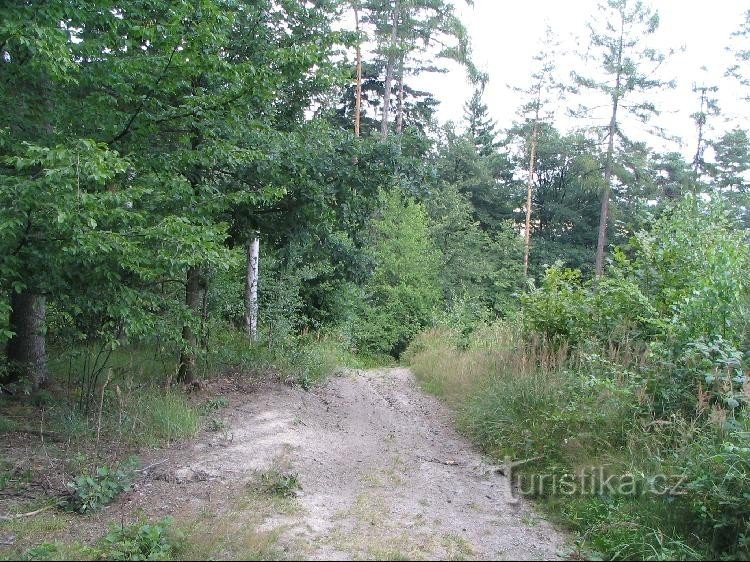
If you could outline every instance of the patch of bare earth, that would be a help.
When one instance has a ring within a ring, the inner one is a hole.
[[[132,520],[135,512],[150,517],[174,515],[190,546],[184,555],[191,558],[416,559],[556,559],[566,537],[535,513],[527,503],[509,501],[507,481],[485,464],[481,455],[454,429],[447,407],[420,391],[407,368],[347,372],[308,392],[296,387],[269,383],[248,394],[232,393],[224,430],[204,433],[198,440],[166,450],[152,452],[142,463],[150,467],[142,473],[134,491],[99,514],[78,521],[69,528],[70,537],[103,534],[109,521]],[[287,499],[258,491],[259,475],[271,470],[297,475],[301,486],[295,498]]]

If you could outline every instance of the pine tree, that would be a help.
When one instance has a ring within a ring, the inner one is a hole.
[[[528,156],[527,193],[525,209],[526,215],[524,226],[524,276],[528,274],[531,233],[531,220],[534,178],[540,126],[545,119],[551,119],[553,112],[552,104],[554,97],[561,98],[563,89],[562,85],[556,82],[554,77],[555,65],[552,54],[557,50],[558,44],[551,29],[547,27],[544,35],[542,48],[533,59],[533,71],[531,75],[531,84],[527,90],[515,89],[528,100],[521,108],[520,112],[525,122],[525,127],[529,132],[527,140]]]
[[[373,27],[377,53],[382,60],[385,72],[382,96],[381,134],[386,137],[390,131],[393,109],[393,89],[397,87],[395,117],[396,132],[400,132],[404,123],[405,97],[406,93],[405,78],[407,74],[443,71],[433,63],[427,61],[427,53],[431,52],[438,59],[448,59],[458,62],[466,67],[472,80],[477,80],[480,75],[471,62],[468,32],[456,15],[454,5],[446,0],[366,0],[361,5],[364,15],[362,21]]]
[[[496,140],[497,136],[496,126],[496,122],[489,117],[487,104],[483,103],[483,85],[475,90],[471,98],[464,106],[464,119],[466,123],[466,129],[467,133],[474,142],[477,152],[481,156],[488,156],[494,152],[498,144]]]
[[[654,73],[665,59],[665,55],[657,49],[643,46],[644,39],[653,34],[659,26],[659,15],[639,0],[608,0],[599,6],[600,19],[589,23],[591,38],[590,58],[595,58],[600,64],[600,74],[587,76],[573,72],[573,78],[579,87],[598,93],[609,100],[610,114],[604,136],[607,143],[604,171],[604,185],[602,190],[596,258],[596,275],[603,274],[605,250],[607,242],[613,174],[617,147],[628,143],[621,126],[622,111],[630,113],[645,124],[657,111],[653,103],[646,99],[637,99],[638,94],[645,94],[652,90],[672,85],[654,77]],[[583,107],[581,113],[590,115],[593,110]],[[628,104],[623,103],[627,98]]]

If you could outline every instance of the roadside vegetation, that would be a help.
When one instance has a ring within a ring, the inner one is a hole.
[[[747,415],[750,384],[746,378],[750,284],[744,273],[750,265],[750,252],[745,233],[736,229],[723,206],[686,199],[616,252],[615,263],[606,277],[583,282],[579,271],[551,266],[539,286],[524,296],[516,318],[475,327],[468,336],[447,325],[424,332],[412,344],[406,356],[423,387],[456,407],[461,429],[498,461],[532,459],[516,469],[518,493],[537,497],[553,517],[578,532],[579,556],[612,559],[745,559],[749,556],[750,422]]]

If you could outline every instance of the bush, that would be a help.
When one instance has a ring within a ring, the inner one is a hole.
[[[71,497],[68,502],[69,507],[81,513],[86,513],[98,510],[112,502],[120,493],[129,490],[138,463],[136,457],[132,457],[115,470],[105,466],[98,467],[93,475],[81,474],[67,485],[71,492]]]
[[[615,268],[613,276],[583,283],[579,270],[564,269],[557,265],[546,269],[541,286],[522,297],[524,322],[528,333],[541,335],[553,342],[565,342],[575,346],[593,340],[602,343],[616,342],[620,344],[656,336],[662,328],[656,309],[634,281],[625,277]]]
[[[738,429],[722,436],[720,431],[705,431],[682,452],[682,471],[686,478],[684,489],[686,495],[681,499],[691,508],[694,531],[706,539],[714,553],[721,554],[726,559],[747,560],[750,556],[750,480],[750,423],[745,418],[738,422]]]
[[[112,526],[101,542],[102,558],[112,560],[168,560],[179,547],[179,538],[169,532],[169,528],[173,522],[172,517],[166,517],[155,523],[141,522],[128,526]]]

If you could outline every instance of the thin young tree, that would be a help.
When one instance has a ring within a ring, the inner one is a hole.
[[[466,131],[474,143],[478,154],[481,156],[488,156],[496,150],[498,145],[497,140],[497,127],[496,122],[489,117],[488,110],[488,106],[484,103],[483,98],[485,83],[481,82],[476,88],[471,98],[464,106],[464,120],[466,124]]]
[[[527,144],[529,157],[527,175],[527,187],[524,230],[524,276],[528,276],[531,235],[531,224],[534,178],[539,137],[540,125],[542,121],[551,119],[554,113],[553,103],[560,100],[564,88],[554,79],[555,67],[554,54],[557,50],[559,45],[551,29],[547,27],[544,35],[542,48],[533,58],[533,71],[531,75],[531,84],[526,90],[514,89],[530,101],[523,105],[520,112],[524,119],[529,133]]]
[[[402,16],[401,11],[401,0],[395,0],[390,15],[391,24],[390,35],[390,42],[386,51],[386,63],[381,126],[381,134],[387,137],[389,129],[389,118],[393,78],[396,61],[399,55],[397,51],[398,47],[399,25]]]
[[[621,125],[623,114],[629,114],[638,118],[641,123],[647,123],[658,110],[646,95],[650,92],[673,85],[654,76],[666,57],[662,51],[645,45],[645,41],[656,32],[659,24],[659,15],[641,0],[608,0],[599,5],[598,16],[588,24],[591,37],[591,43],[585,62],[598,62],[600,72],[586,76],[574,71],[572,76],[577,87],[608,99],[609,119],[604,134],[607,143],[604,166],[604,184],[602,189],[595,266],[597,277],[603,274],[609,224],[613,174],[617,148],[628,140],[624,134]],[[593,109],[589,107],[580,107],[577,114],[592,117]]]

